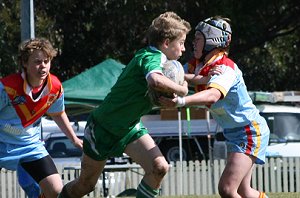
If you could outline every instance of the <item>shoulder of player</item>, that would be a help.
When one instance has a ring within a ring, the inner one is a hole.
[[[222,56],[224,57],[218,60],[211,64],[213,65],[209,66],[212,67],[216,66],[221,65],[225,67],[231,68],[231,69],[235,70],[235,69],[237,66],[234,61],[227,57],[228,56]]]
[[[61,84],[61,82],[59,78],[55,75],[50,73],[49,76],[51,80],[51,81],[56,83]]]

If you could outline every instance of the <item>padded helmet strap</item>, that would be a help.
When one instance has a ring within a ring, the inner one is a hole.
[[[220,19],[209,18],[200,22],[196,27],[196,31],[197,31],[201,32],[204,36],[205,40],[205,45],[203,50],[204,54],[209,52],[216,48],[225,48],[229,46],[231,39],[231,35],[232,33],[230,25],[224,20],[220,18]]]

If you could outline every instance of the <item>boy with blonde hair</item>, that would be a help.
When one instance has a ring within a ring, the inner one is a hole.
[[[147,35],[148,46],[138,51],[130,62],[125,68],[119,77],[116,83],[101,105],[91,113],[85,130],[84,145],[84,153],[81,165],[81,173],[79,178],[65,185],[59,197],[70,198],[82,197],[92,191],[98,179],[104,168],[106,161],[109,157],[120,156],[124,153],[128,154],[135,162],[141,165],[145,172],[145,174],[137,189],[137,197],[155,197],[158,195],[160,186],[163,178],[168,170],[169,166],[158,147],[140,120],[141,116],[147,114],[153,107],[152,103],[147,95],[147,91],[149,86],[156,90],[171,92],[184,97],[188,92],[187,83],[182,86],[175,83],[162,74],[162,65],[168,60],[174,60],[179,59],[185,49],[184,45],[187,33],[190,31],[190,24],[181,18],[174,12],[166,12],[153,20],[148,30]]]

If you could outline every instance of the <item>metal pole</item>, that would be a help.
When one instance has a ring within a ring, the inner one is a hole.
[[[178,126],[179,132],[178,137],[179,135],[179,151],[180,165],[179,172],[180,170],[179,175],[180,175],[179,188],[179,195],[182,195],[183,193],[183,186],[182,182],[183,178],[182,171],[183,173],[183,167],[182,163],[183,165],[182,154],[182,131],[181,114],[181,108],[178,108]]]
[[[23,41],[35,37],[34,24],[34,7],[33,0],[21,0],[21,41]]]
[[[208,109],[206,109],[206,118],[207,124],[208,136],[207,134],[208,139],[208,143],[209,155],[209,159],[211,170],[212,186],[213,187],[212,190],[213,194],[215,194],[214,178],[213,163],[212,147],[211,142],[211,135],[210,118],[210,114]]]

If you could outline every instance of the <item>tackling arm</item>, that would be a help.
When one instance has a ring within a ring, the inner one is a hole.
[[[192,85],[207,84],[208,80],[209,82],[210,77],[206,76],[191,74],[185,74],[185,79],[189,84],[189,85],[191,84]]]
[[[186,81],[190,84],[197,85],[203,84],[207,84],[211,78],[211,76],[216,75],[221,75],[223,72],[221,67],[220,66],[216,66],[212,68],[211,68],[208,73],[208,76],[199,75],[191,74],[185,74],[185,76],[184,76]]]
[[[213,104],[223,97],[222,96],[221,92],[218,89],[214,88],[210,88],[210,89],[202,91],[199,92],[189,96],[183,97],[177,97],[173,99],[164,97],[160,97],[159,100],[160,104],[161,104],[166,107],[187,106],[205,105],[209,105]]]
[[[201,105],[211,105],[215,103],[220,99],[221,99],[222,95],[220,91],[218,89],[214,88],[209,88],[209,89],[202,91],[199,92],[192,95],[188,96],[185,97],[185,102],[186,106]]]

